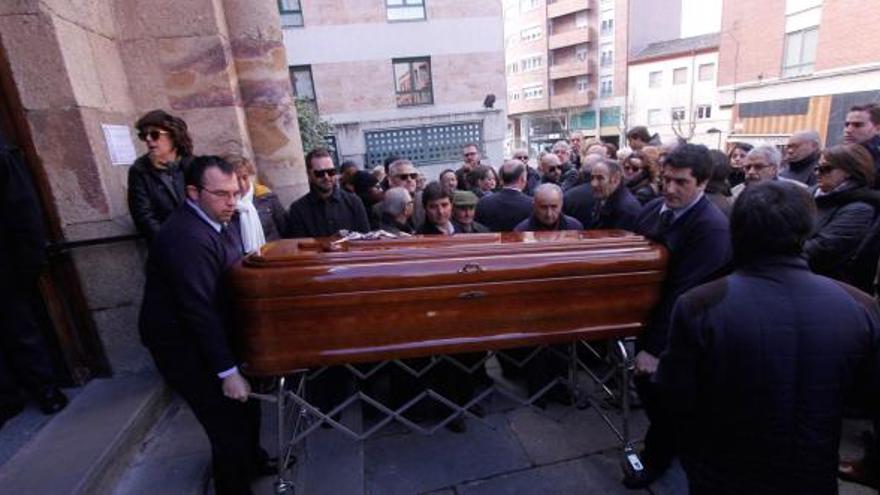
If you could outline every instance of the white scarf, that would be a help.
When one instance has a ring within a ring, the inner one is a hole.
[[[252,183],[248,192],[239,199],[237,203],[236,208],[239,214],[242,241],[245,252],[249,254],[258,250],[262,245],[266,244],[265,237],[258,213],[253,203],[254,191],[254,185]]]

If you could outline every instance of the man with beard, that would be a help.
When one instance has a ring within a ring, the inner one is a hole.
[[[816,176],[815,169],[818,163],[821,146],[821,139],[817,131],[808,130],[797,132],[790,137],[786,146],[786,165],[778,176],[798,181],[808,186],[816,185]]]
[[[321,147],[309,152],[306,157],[306,168],[310,189],[307,194],[291,204],[288,214],[288,231],[292,237],[311,237],[332,236],[342,229],[365,233],[370,231],[370,224],[362,202],[358,197],[337,187],[337,173],[329,151]]]

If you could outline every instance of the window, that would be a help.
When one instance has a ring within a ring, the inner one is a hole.
[[[600,29],[600,35],[605,36],[613,34],[614,28],[614,18],[610,19],[605,19],[601,20]]]
[[[687,80],[687,70],[687,67],[677,68],[673,70],[673,85],[679,85],[686,84]]]
[[[608,97],[612,96],[613,90],[613,80],[611,76],[603,76],[600,80],[600,97]]]
[[[575,56],[578,61],[583,62],[587,61],[589,50],[589,46],[585,44],[576,46]]]
[[[392,21],[401,21],[422,20],[426,18],[425,11],[424,0],[386,0],[386,4],[387,20]]]
[[[710,81],[714,79],[715,64],[713,63],[699,65],[698,72],[698,81]]]
[[[611,43],[603,43],[600,48],[600,63],[601,67],[610,67],[613,63],[613,48]]]
[[[516,90],[509,92],[508,97],[509,101],[516,101],[520,100],[521,93],[517,90]]]
[[[507,74],[515,74],[519,72],[519,63],[517,62],[513,62],[508,64],[507,64],[506,68],[507,72]]]
[[[539,55],[535,55],[537,56],[532,56],[522,59],[520,64],[522,72],[532,71],[540,69],[543,65],[543,58]]]
[[[671,117],[672,121],[681,121],[685,120],[686,113],[684,107],[673,107],[671,110]]]
[[[586,93],[589,89],[589,77],[585,76],[579,76],[576,81],[577,89],[578,93]]]
[[[811,28],[786,34],[785,37],[782,76],[793,76],[812,73],[814,68],[814,64],[816,52],[816,47],[818,36],[818,27]]]
[[[399,59],[393,59],[393,65],[397,105],[402,106],[424,105],[433,103],[432,83],[431,76],[430,58],[426,57]]]
[[[662,86],[662,71],[654,71],[649,73],[649,88],[658,88]]]
[[[520,12],[524,12],[536,9],[539,4],[539,0],[520,0],[519,5],[520,3]]]
[[[293,66],[289,68],[289,75],[293,89],[294,97],[299,100],[308,101],[315,101],[315,95],[311,67],[307,65],[305,66]]]
[[[707,119],[711,118],[711,114],[712,106],[710,105],[698,105],[697,108],[696,115],[698,119]]]
[[[281,23],[282,27],[299,27],[303,26],[303,18],[301,6],[299,0],[278,0],[278,6],[281,17]]]
[[[371,169],[382,164],[386,157],[393,153],[410,159],[418,166],[436,163],[447,163],[461,160],[461,149],[465,143],[475,143],[484,150],[483,123],[479,121],[421,126],[364,131],[365,153],[364,161],[365,168]]]
[[[576,28],[584,28],[588,27],[589,19],[588,21],[588,16],[587,12],[581,11],[576,14],[575,21]]]
[[[544,90],[542,85],[533,85],[535,86],[524,87],[522,92],[524,100],[538,99],[543,98],[544,94]]]
[[[540,39],[542,34],[541,27],[539,26],[532,27],[521,30],[520,35],[521,41],[525,42]]]
[[[657,125],[661,123],[662,117],[662,110],[658,109],[649,109],[648,112],[648,125]]]

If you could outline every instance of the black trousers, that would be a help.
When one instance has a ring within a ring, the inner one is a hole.
[[[252,399],[244,403],[223,396],[221,380],[211,372],[197,352],[178,349],[150,349],[159,371],[170,387],[186,401],[203,427],[210,441],[212,452],[212,471],[216,495],[245,495],[251,493],[250,483],[254,476],[256,467],[266,456],[259,443],[260,417],[260,403]]]
[[[54,383],[53,371],[49,354],[34,312],[34,303],[37,296],[35,284],[24,284],[14,288],[0,288],[0,404],[15,404],[23,401],[18,390],[22,389],[31,393],[39,393],[41,389]]]
[[[636,388],[650,423],[645,439],[645,449],[642,455],[642,459],[646,464],[659,469],[664,469],[668,467],[676,453],[676,444],[674,424],[662,401],[659,386],[651,380],[651,376],[636,376],[635,381]]]

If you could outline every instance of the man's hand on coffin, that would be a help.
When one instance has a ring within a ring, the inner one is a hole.
[[[248,382],[238,371],[223,379],[222,384],[223,392],[226,397],[243,402],[247,401],[251,388]]]
[[[650,375],[656,372],[659,363],[659,359],[646,351],[639,351],[635,358],[635,371],[636,375]]]

